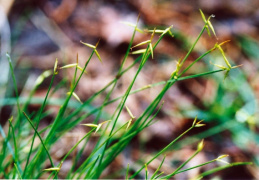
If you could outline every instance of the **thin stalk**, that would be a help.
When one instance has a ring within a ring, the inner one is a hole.
[[[42,144],[42,145],[46,152],[52,167],[54,167],[54,164],[48,150],[47,149],[43,141],[43,140],[37,130],[34,126],[32,122],[25,112],[23,112],[24,115],[34,130],[39,138]]]
[[[96,129],[93,128],[92,130],[88,132],[85,136],[78,141],[69,151],[63,158],[60,163],[59,166],[61,166],[66,159],[74,150],[84,139],[90,135],[91,135],[91,133]],[[56,177],[57,176],[59,171],[57,171],[54,177]]]
[[[50,84],[48,88],[47,93],[45,97],[42,105],[39,112],[37,123],[36,128],[35,126],[36,131],[35,131],[32,139],[32,143],[31,144],[29,153],[27,157],[26,163],[23,174],[22,173],[22,178],[25,178],[26,174],[27,167],[29,162],[33,147],[37,131],[41,118],[44,107],[45,108],[48,96],[50,92],[52,85],[54,81],[54,79],[56,75],[54,72],[50,83]]]
[[[125,179],[128,180],[129,170],[129,164],[128,162],[127,169]]]
[[[123,69],[125,63],[130,51],[130,49],[132,46],[134,38],[136,33],[137,27],[139,20],[140,16],[138,16],[137,22],[133,32],[133,34],[131,38],[130,42],[125,55],[123,60],[119,69],[118,74],[120,74]]]
[[[195,179],[202,179],[204,177],[217,172],[231,167],[243,165],[251,165],[254,163],[250,162],[238,162],[236,163],[232,163],[228,165],[217,167],[207,171],[201,174]]]
[[[11,135],[10,131],[11,133],[11,128],[9,125],[7,137],[6,136],[0,124],[1,129],[0,127],[0,130],[3,137],[3,142],[2,142],[3,144],[1,149],[2,149],[1,155],[0,158],[1,162],[0,163],[0,170],[1,170],[0,172],[4,172],[2,165],[4,161],[6,154],[6,146],[8,146],[8,143],[11,150],[11,153],[13,157],[14,160],[15,158],[15,153],[14,153],[9,141]]]
[[[150,179],[154,179],[154,178],[161,168],[164,162],[166,156],[165,155],[159,166],[151,177]]]
[[[184,63],[191,53],[196,45],[198,41],[202,35],[203,33],[206,28],[206,26],[204,26],[196,39],[194,43],[191,47],[190,49],[182,61],[182,65]]]
[[[131,139],[132,138],[137,134],[147,127],[150,126],[151,123],[157,115],[161,108],[162,108],[162,104],[160,107],[154,115],[149,121],[149,122],[146,123],[146,125],[140,127],[134,131],[130,134],[129,134],[126,136],[121,137],[121,139],[116,143],[107,149],[107,154],[113,154],[110,157],[112,156],[113,157],[109,159],[111,160],[117,156],[121,151],[121,150],[125,148],[125,144],[126,146]],[[109,164],[110,162],[106,163],[105,164]],[[115,149],[115,151],[112,150]],[[107,165],[103,165],[105,166]]]
[[[14,165],[14,166],[16,170],[19,177],[19,179],[23,179],[19,170],[15,162]]]
[[[165,147],[160,151],[152,158],[146,163],[148,165],[149,164],[155,159],[163,153],[171,146],[179,139],[195,127],[193,126],[191,127],[184,132],[176,138]],[[140,169],[131,176],[130,179],[132,179],[137,175],[138,175],[140,171],[142,171],[145,167],[145,165],[143,165]]]
[[[120,115],[123,109],[128,96],[129,96],[129,94],[133,85],[134,84],[137,77],[144,65],[147,60],[146,56],[145,55],[147,54],[148,50],[148,48],[146,48],[146,51],[142,57],[142,59],[139,67],[134,77],[122,99],[118,107],[120,107],[116,117],[115,118],[113,123],[112,128],[109,134],[109,136],[112,134],[114,129],[116,125]],[[104,158],[105,151],[109,143],[109,140],[108,140],[101,155],[101,157],[99,163],[98,170],[96,171],[96,175],[92,178],[98,178],[100,174],[101,170],[100,172],[99,168],[102,162],[103,156]]]
[[[189,69],[196,63],[201,59],[212,52],[213,51],[215,50],[215,47],[212,48],[203,54],[198,58],[194,61],[187,67],[181,72],[179,76],[181,76]]]
[[[121,77],[124,64],[125,64],[126,60],[128,57],[130,50],[131,47],[134,39],[137,27],[137,24],[134,30],[133,34],[125,55],[119,70],[112,87],[108,94],[107,95],[99,111],[99,112],[94,121],[94,123],[96,123],[101,115],[102,109],[104,108],[105,104],[108,100],[116,85],[119,78]],[[96,147],[97,147],[99,143],[97,143]],[[137,21],[138,23],[139,18],[139,16]],[[90,174],[89,172],[88,174]]]
[[[18,113],[17,121],[15,125],[15,128],[18,124],[19,128],[19,132],[20,130],[20,126],[21,128],[20,123],[21,111],[20,107],[19,98],[19,96],[17,84],[15,76],[14,71],[12,64],[12,61],[10,56],[7,52],[6,55],[6,56],[9,62],[9,64],[10,68],[13,81],[14,88],[15,92],[17,105]]]
[[[85,176],[84,180],[85,179],[87,179],[88,175],[90,175],[96,164],[97,164],[98,160],[99,159],[101,155],[99,154],[94,162],[91,166],[89,170]]]
[[[176,81],[174,80],[168,80],[166,81],[162,81],[155,83],[146,85],[142,87],[135,90],[132,90],[130,93],[130,95],[138,93],[138,92],[143,91],[150,88],[166,84],[166,83]],[[220,70],[215,70],[203,73],[181,77],[180,77],[176,80],[179,81],[195,78],[199,77],[216,73],[221,72],[226,70],[218,69]],[[34,98],[31,104],[42,104],[44,100],[45,99],[38,98]],[[0,102],[2,104],[9,105],[13,105],[14,103],[14,99],[12,98],[7,98],[5,102],[3,103]],[[122,98],[123,96],[123,95],[109,101],[105,103],[105,106],[110,104]],[[49,104],[54,105],[60,105],[60,103],[57,103],[56,99],[51,99],[53,98],[49,99]],[[25,103],[27,97],[23,97],[19,99],[21,104]],[[72,107],[71,105],[70,109]],[[95,110],[94,114],[96,112]]]
[[[16,140],[15,136],[16,138],[14,128],[11,121],[10,120],[9,118],[9,124],[12,131],[13,140],[14,144],[14,150],[15,156],[14,161],[17,162],[19,161],[18,151],[17,146]]]
[[[33,88],[30,92],[27,99],[24,104],[22,108],[22,111],[26,111],[29,104],[33,96],[40,85],[41,85],[45,78],[49,77],[51,74],[52,73],[51,70],[47,70],[49,71],[44,71],[38,78],[36,81],[37,84],[35,84]],[[37,82],[37,81],[40,77],[41,81],[39,82]],[[21,100],[20,98],[20,102],[21,104]]]
[[[157,106],[161,100],[166,91],[177,81],[175,79],[173,82],[169,83],[166,84],[164,88],[161,92],[157,97],[150,105],[141,116],[141,117],[137,119],[137,120],[134,124],[134,126],[137,127],[137,124],[141,121],[144,116],[148,114],[147,118],[144,120],[148,120],[147,119],[152,113],[152,112]],[[182,62],[184,62],[187,58],[195,46],[201,36],[201,35],[203,32],[205,28],[203,28],[200,34],[191,48],[185,57]],[[173,80],[174,76],[173,76],[169,79],[172,80]],[[134,127],[132,128],[131,128],[134,132]],[[159,40],[161,40],[160,38]]]
[[[164,172],[162,172],[155,177],[154,178],[154,179],[158,179],[163,173],[164,175]]]
[[[63,116],[68,105],[68,103],[76,87],[79,82],[79,81],[84,73],[86,68],[92,57],[95,52],[94,50],[93,50],[90,56],[86,62],[84,67],[76,82],[71,91],[66,99],[64,103],[61,107],[50,129],[45,139],[45,143],[50,145],[49,142],[53,137],[53,135],[58,126],[58,123],[60,123],[60,120]],[[43,149],[40,149],[34,158],[37,161],[35,162],[36,164],[38,159],[39,160],[42,153]],[[31,168],[35,167],[36,166],[32,166]],[[39,167],[38,165],[37,167]]]
[[[52,136],[56,129],[60,119],[62,118],[64,114],[67,107],[67,105],[76,87],[79,82],[79,81],[84,73],[86,68],[92,57],[94,53],[94,50],[93,50],[89,58],[85,64],[85,65],[80,75],[72,89],[70,93],[66,99],[66,100],[62,106],[61,107],[59,111],[57,116],[56,117],[46,138],[45,141],[45,142],[49,143],[48,142],[52,137]]]
[[[214,159],[205,163],[200,164],[196,166],[193,166],[193,167],[182,170],[176,172],[175,174],[179,174],[193,169],[204,166],[205,165],[209,164],[213,162],[217,161],[217,159]],[[167,176],[163,176],[165,177],[161,177],[163,178],[167,178]]]
[[[101,148],[105,145],[108,140],[108,138],[100,145],[99,146],[99,147],[92,151],[92,152],[89,156],[84,162],[77,170],[75,174],[76,174],[76,173],[81,171],[80,176],[79,174],[79,178],[83,173],[85,171],[82,171],[82,168],[85,167],[95,153]],[[115,131],[110,137],[112,137],[119,131],[128,124],[126,122],[125,124]],[[74,177],[75,176],[71,177],[74,178]]]
[[[192,159],[200,152],[200,150],[196,150],[196,152],[189,158],[183,163],[172,173],[167,176],[166,175],[166,179],[169,179],[176,174],[177,174],[177,172],[181,169]],[[165,178],[164,176],[163,178]]]

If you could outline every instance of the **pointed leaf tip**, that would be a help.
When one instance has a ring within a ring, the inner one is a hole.
[[[92,45],[88,43],[84,43],[84,42],[80,40],[80,43],[84,44],[84,45],[89,47],[93,49],[96,49],[96,46]]]
[[[207,22],[204,14],[200,8],[199,10],[201,15],[204,22],[206,23]]]
[[[95,49],[94,51],[100,62],[102,63],[102,60],[97,50]]]
[[[51,167],[53,168],[49,168],[42,170],[45,171],[59,171],[60,169],[60,167]]]

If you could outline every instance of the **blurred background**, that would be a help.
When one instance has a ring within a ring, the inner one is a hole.
[[[115,160],[101,178],[122,178],[123,174],[118,169],[129,162],[134,163],[141,159],[144,163],[154,151],[161,149],[173,139],[190,127],[195,116],[203,120],[207,125],[191,132],[188,136],[177,143],[168,154],[162,171],[169,173],[173,171],[173,166],[185,161],[195,150],[197,142],[204,138],[206,143],[204,149],[189,165],[199,164],[217,157],[222,154],[229,154],[228,162],[252,161],[255,165],[235,167],[218,173],[212,176],[219,179],[259,179],[259,127],[258,112],[259,84],[259,0],[199,0],[195,1],[181,0],[108,0],[0,0],[1,59],[0,64],[0,111],[1,124],[4,126],[12,111],[12,107],[15,103],[13,86],[10,82],[10,72],[5,53],[9,52],[12,57],[19,90],[21,97],[27,97],[36,79],[44,70],[52,69],[56,58],[58,58],[60,66],[76,62],[77,52],[79,56],[79,64],[84,65],[92,50],[81,44],[80,40],[94,45],[100,39],[98,50],[104,64],[101,64],[95,56],[87,68],[88,73],[80,82],[76,92],[83,101],[103,87],[114,78],[129,44],[134,29],[120,22],[124,21],[136,24],[138,14],[140,14],[139,28],[144,29],[164,29],[173,25],[172,31],[174,38],[167,36],[160,43],[154,53],[154,59],[150,59],[139,76],[133,89],[139,88],[152,83],[167,80],[175,69],[177,60],[184,56],[200,32],[204,24],[199,12],[201,8],[207,17],[213,13],[216,17],[211,19],[218,38],[209,37],[205,32],[187,62],[189,64],[207,50],[213,47],[216,42],[231,40],[228,44],[224,45],[224,50],[232,65],[243,64],[240,68],[232,70],[229,76],[224,81],[224,72],[200,78],[177,82],[166,94],[164,107],[157,117],[157,123],[144,131],[135,138],[128,149]],[[155,97],[162,87],[156,87],[138,93],[130,97],[127,104],[135,116],[141,115],[144,109]],[[217,52],[213,52],[188,71],[186,75],[201,73],[217,68],[210,64],[210,61],[217,64],[224,64],[221,54]],[[134,67],[122,78],[111,97],[115,98],[124,93],[138,67]],[[56,84],[60,81],[66,79],[63,90],[55,93],[55,98],[62,98],[73,76],[73,71],[66,70],[59,73]],[[185,179],[193,177],[201,172],[217,166],[217,164],[213,164],[185,173],[180,174],[175,177]],[[34,98],[45,96],[50,79],[46,80],[37,91]],[[133,44],[147,40],[150,36],[146,34],[137,33]],[[49,106],[54,113],[45,118],[44,123],[50,123],[58,109],[58,106]],[[76,141],[71,142],[68,137],[64,137],[64,141],[56,148],[61,148]],[[31,112],[39,109],[40,105],[36,101],[28,107]],[[126,67],[132,63],[136,56],[130,56],[126,63]],[[162,158],[155,162],[148,167],[156,169]],[[115,106],[111,105],[106,108],[107,113],[113,112]],[[95,102],[95,106],[102,102],[102,97]],[[54,158],[58,161],[60,157],[54,154]],[[79,127],[74,131],[85,131]],[[121,115],[127,117],[127,111]],[[123,162],[127,156],[128,162]],[[87,121],[92,122],[90,117]]]

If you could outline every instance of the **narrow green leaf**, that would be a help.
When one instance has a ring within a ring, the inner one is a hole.
[[[43,140],[37,130],[34,126],[32,122],[25,112],[23,112],[24,115],[32,127],[36,133],[40,140],[42,145],[46,152],[50,161],[51,164],[54,168],[54,164],[48,150],[47,149],[47,148],[44,143]]]
[[[128,162],[127,168],[126,175],[125,179],[128,180],[129,170],[129,164]]]
[[[15,162],[14,165],[14,166],[17,172],[19,179],[22,179],[22,176]]]
[[[159,166],[154,173],[150,179],[154,179],[157,174],[161,168],[164,162],[166,156],[165,155]]]

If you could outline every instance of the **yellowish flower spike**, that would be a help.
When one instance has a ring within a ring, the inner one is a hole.
[[[93,49],[96,49],[96,46],[86,43],[85,43],[81,41],[80,40],[81,43]]]
[[[197,116],[196,116],[193,122],[192,127],[201,127],[207,125],[205,124],[201,124],[202,121],[203,123],[203,120],[197,122]]]
[[[35,86],[37,86],[41,84],[44,80],[45,78],[49,77],[52,73],[52,71],[50,70],[46,70],[48,71],[45,71],[37,78],[35,82]]]
[[[171,31],[170,31],[173,26],[172,24],[171,26],[164,30],[164,32],[160,35],[162,36],[167,33],[169,33],[169,35],[173,37],[173,35]]]
[[[139,46],[146,44],[151,42],[151,40],[146,40],[148,41],[144,41],[130,48],[132,49]]]
[[[80,124],[82,125],[90,127],[96,128],[95,133],[100,129],[102,125],[106,123],[111,121],[112,120],[109,120],[105,121],[97,125],[95,124],[90,123],[84,124]]]
[[[63,69],[76,67],[80,70],[83,71],[83,68],[78,65],[78,63],[72,63],[74,64],[69,64],[61,67],[58,69]],[[88,72],[84,71],[85,74],[88,74],[86,73]]]
[[[131,124],[133,119],[131,118],[128,122],[126,129],[127,130]]]
[[[182,58],[180,58],[180,60],[179,58],[177,62],[176,60],[176,70],[172,72],[171,76],[174,76],[174,79],[177,79],[178,78],[178,74],[183,64],[182,62]]]
[[[81,43],[93,49],[94,51],[94,52],[98,58],[101,63],[102,63],[102,60],[97,50],[96,50],[100,41],[100,38],[99,40],[96,44],[95,46],[91,44],[80,41]]]
[[[217,159],[217,160],[220,159],[230,156],[226,154],[223,155],[219,156]]]
[[[58,60],[57,57],[54,65],[54,74],[57,75],[58,73]]]
[[[59,171],[60,169],[60,167],[52,167],[54,168],[49,168],[42,170],[45,171]]]
[[[63,69],[75,67],[79,64],[75,63],[74,64],[70,64],[60,67],[60,69]]]
[[[192,127],[195,126],[197,120],[197,116],[196,116],[193,122]]]
[[[85,123],[87,124],[80,124],[82,125],[90,127],[97,128],[98,126],[98,125],[90,123]]]
[[[231,70],[231,66],[229,62],[226,57],[224,52],[220,45],[217,46],[217,47],[221,53],[225,62],[229,69],[230,68]]]
[[[159,29],[151,30],[147,30],[145,31],[152,33],[150,32],[159,34],[163,35],[167,33],[172,37],[174,37],[174,36],[170,30],[173,26],[172,24],[171,26],[167,28],[164,30]]]
[[[218,67],[223,70],[228,70],[228,68],[224,66],[212,63],[213,62],[210,62],[211,64]]]
[[[136,45],[131,48],[132,49],[139,46],[146,44],[148,44],[148,47],[151,53],[152,58],[153,60],[153,50],[152,41],[155,33],[155,29],[156,29],[155,27],[151,36],[150,40],[144,41]],[[131,54],[141,54],[146,52],[146,49],[140,49],[142,50],[137,50],[132,52]]]
[[[211,22],[210,21],[211,16],[212,17],[216,17],[213,15],[209,16],[209,17],[206,21],[206,18],[204,14],[201,9],[199,9],[200,13],[205,24],[205,27],[207,31],[209,36],[211,36],[210,31],[210,30],[212,31],[215,37],[217,38],[214,28]],[[210,29],[209,31],[209,27]]]
[[[201,127],[206,125],[207,124],[202,124],[200,123],[204,121],[202,120],[198,122],[197,122],[194,127]]]
[[[204,22],[206,23],[207,21],[205,16],[201,9],[199,9],[201,15]]]
[[[149,47],[149,51],[150,49],[152,60],[153,58],[153,50],[152,43],[148,43],[150,44],[148,45]]]
[[[130,109],[126,106],[125,106],[128,113],[132,119],[135,119],[135,117],[132,113]]]
[[[138,25],[128,22],[121,21],[121,23],[135,28],[137,29],[135,30],[141,33],[143,33],[145,32],[137,27],[136,26]]]
[[[72,96],[82,104],[83,104],[79,97],[78,96],[74,91],[72,94]],[[72,92],[67,92],[67,95],[70,95],[71,93]]]
[[[45,169],[42,171],[60,171],[61,168],[63,164],[63,162],[61,162],[58,167],[54,167]]]
[[[197,146],[197,150],[200,151],[203,149],[204,145],[204,140],[202,140]]]
[[[11,124],[13,120],[13,116],[12,116],[8,119],[8,120]]]
[[[132,54],[142,54],[146,52],[146,49],[141,49],[139,50],[137,50],[130,53]]]
[[[83,68],[78,65],[77,64],[77,68],[82,71],[83,71]],[[85,74],[87,74],[87,71],[84,71]]]
[[[233,68],[226,57],[224,52],[222,48],[221,47],[222,45],[230,41],[231,40],[226,40],[228,41],[225,41],[219,44],[217,42],[214,47],[216,50],[216,48],[220,50],[218,51],[220,51],[222,55],[226,65],[228,66],[226,67],[224,66],[211,63],[212,64],[220,68],[221,69],[226,71],[224,78],[225,80],[228,75],[231,69],[234,69],[239,67],[243,65],[241,65],[233,66]]]

